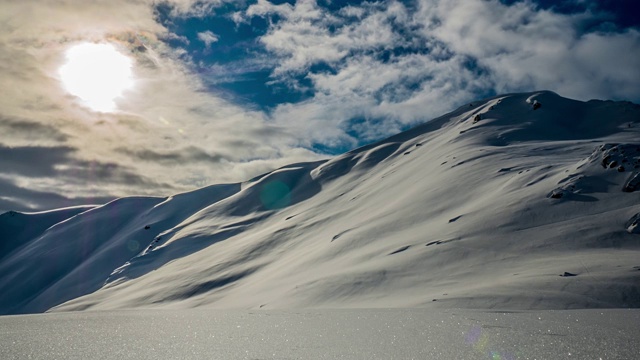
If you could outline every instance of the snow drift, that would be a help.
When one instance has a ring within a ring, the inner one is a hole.
[[[122,198],[101,206],[55,210],[44,213],[4,213],[0,217],[0,313],[167,307],[263,308],[448,307],[523,309],[619,308],[640,306],[640,183],[640,106],[626,102],[599,101],[579,102],[546,92],[504,95],[466,105],[450,113],[388,139],[349,152],[326,161],[290,165],[239,184],[216,185],[167,198]]]

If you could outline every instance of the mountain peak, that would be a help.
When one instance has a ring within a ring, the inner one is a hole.
[[[217,185],[167,198],[130,198],[82,211],[55,210],[45,219],[35,214],[21,214],[22,220],[38,224],[31,233],[20,232],[1,216],[0,233],[8,241],[0,265],[2,298],[0,308],[5,313],[118,308],[211,306],[225,308],[341,307],[420,307],[443,306],[486,308],[545,309],[640,306],[636,285],[639,279],[637,221],[640,201],[638,187],[640,106],[626,102],[570,100],[548,91],[498,96],[464,105],[448,114],[394,136],[325,161],[289,165],[240,184]]]

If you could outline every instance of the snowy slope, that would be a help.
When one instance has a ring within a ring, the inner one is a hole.
[[[19,236],[0,221],[1,242],[14,250],[0,259],[0,313],[41,312],[57,305],[56,310],[176,307],[259,308],[322,307],[457,307],[517,309],[554,309],[640,306],[640,185],[640,106],[626,102],[597,101],[579,102],[549,92],[504,95],[466,105],[442,117],[385,140],[322,162],[289,165],[241,184],[218,185],[168,198],[127,198],[85,211],[42,232]]]

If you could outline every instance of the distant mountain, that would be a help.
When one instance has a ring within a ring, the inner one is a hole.
[[[599,101],[579,102],[546,91],[504,95],[464,105],[452,112],[403,133],[325,161],[290,165],[239,184],[215,185],[167,198],[132,197],[119,199],[102,206],[64,209],[41,213],[6,212],[0,216],[0,304],[1,314],[76,310],[183,307],[251,308],[454,307],[516,309],[547,309],[640,307],[640,106],[627,102]]]

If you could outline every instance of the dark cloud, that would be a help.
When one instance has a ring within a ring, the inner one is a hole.
[[[20,147],[8,147],[0,144],[0,168],[4,174],[10,174],[31,177],[49,177],[56,176],[58,172],[55,167],[60,164],[64,164],[68,162],[71,154],[75,151],[73,148],[63,146],[53,147],[24,146]]]
[[[225,147],[234,148],[254,148],[260,146],[260,142],[249,139],[236,139],[234,140],[223,140],[222,143]]]
[[[161,182],[144,175],[144,173],[131,168],[114,163],[95,161],[89,161],[73,160],[67,162],[63,168],[56,171],[56,176],[63,180],[68,184],[87,185],[87,186],[98,185],[126,185],[132,189],[136,188],[141,189],[145,188],[149,190],[155,189],[159,192],[168,189],[176,189],[173,186],[165,182]]]
[[[67,146],[47,147],[30,146],[10,147],[0,145],[0,168],[3,175],[22,180],[26,183],[31,183],[35,185],[30,193],[37,194],[47,194],[47,191],[38,188],[63,184],[68,190],[69,194],[65,196],[65,190],[60,188],[56,189],[62,198],[74,197],[73,188],[79,186],[85,189],[122,185],[130,188],[145,189],[176,189],[171,185],[148,177],[136,170],[113,162],[93,161],[75,158],[78,154],[78,150]],[[20,198],[14,193],[6,192],[3,196],[14,199]],[[26,203],[36,203],[40,200],[24,198]],[[109,197],[105,191],[98,191],[101,197]]]
[[[108,196],[67,197],[60,194],[57,189],[43,190],[34,190],[19,186],[7,179],[0,178],[0,214],[12,210],[26,212],[47,210],[66,207],[79,205],[96,204],[96,205],[103,204],[114,199],[114,197]]]
[[[31,120],[7,116],[0,114],[0,133],[6,136],[17,137],[28,141],[47,140],[51,140],[57,142],[63,142],[67,140],[68,136],[55,127]]]
[[[116,150],[119,152],[128,155],[136,160],[140,160],[148,162],[153,162],[168,165],[173,165],[188,162],[195,162],[218,163],[226,159],[225,156],[218,154],[210,154],[199,148],[192,146],[165,152],[154,151],[149,149],[136,149],[120,148]]]

